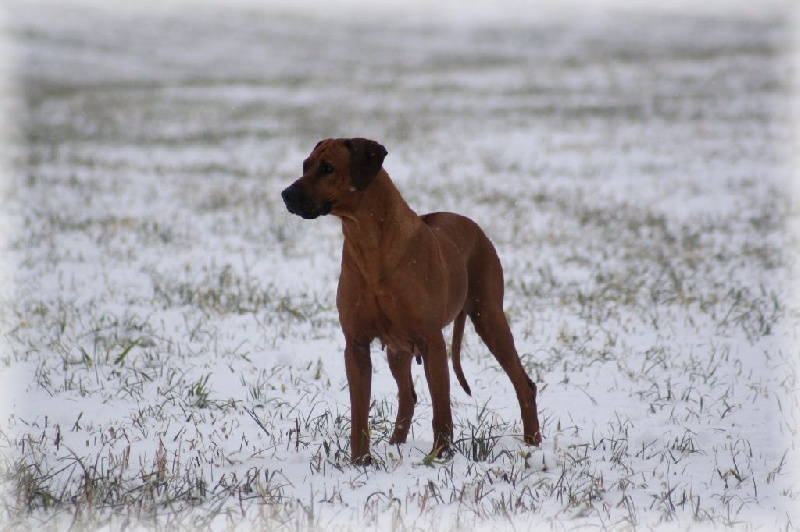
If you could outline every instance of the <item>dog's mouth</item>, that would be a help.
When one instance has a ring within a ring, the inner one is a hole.
[[[332,211],[332,206],[331,202],[325,202],[317,210],[307,209],[293,210],[287,206],[288,210],[293,214],[300,216],[305,219],[315,219],[321,216],[324,216],[328,214]]]
[[[283,191],[281,195],[288,211],[305,219],[314,219],[329,214],[332,210],[333,206],[332,202],[328,201],[320,203],[313,202],[299,185],[295,183]]]

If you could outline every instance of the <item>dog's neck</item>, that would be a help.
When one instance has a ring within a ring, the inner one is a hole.
[[[425,225],[402,197],[387,173],[382,169],[370,185],[360,194],[360,208],[338,214],[341,219],[344,238],[343,267],[356,267],[366,278],[369,272],[379,271],[373,266],[380,264],[385,275],[387,270],[391,271],[404,257],[410,246],[416,245],[415,240],[420,237],[420,228]],[[379,281],[379,279],[366,279],[370,283]],[[366,268],[367,263],[372,267]]]

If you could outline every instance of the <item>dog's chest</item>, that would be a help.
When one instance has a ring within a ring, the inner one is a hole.
[[[403,297],[403,292],[396,290],[365,290],[359,298],[358,308],[352,309],[354,319],[348,320],[361,332],[370,331],[369,335],[380,340],[383,345],[393,351],[421,354],[424,350],[425,322],[421,317],[428,314],[424,308],[415,309],[413,301]]]

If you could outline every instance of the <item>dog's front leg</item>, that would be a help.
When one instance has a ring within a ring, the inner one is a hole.
[[[369,426],[368,425],[372,370],[369,342],[357,341],[346,337],[345,357],[346,371],[350,395],[351,409],[351,458],[353,463],[365,465],[371,463]]]
[[[409,430],[413,417],[417,398],[414,388],[411,373],[411,366],[413,355],[409,352],[397,351],[389,347],[387,353],[390,369],[397,383],[399,404],[394,431],[388,443],[393,444],[406,443]]]

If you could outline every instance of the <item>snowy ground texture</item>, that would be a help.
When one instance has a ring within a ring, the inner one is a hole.
[[[707,529],[786,530],[800,527],[798,357],[800,311],[789,287],[797,252],[798,206],[791,199],[793,137],[791,11],[717,3],[704,9],[571,3],[561,10],[506,0],[490,4],[448,2],[427,14],[423,2],[375,7],[357,0],[326,8],[311,1],[267,7],[253,3],[149,4],[122,8],[87,2],[12,2],[5,13],[2,106],[12,121],[1,151],[11,164],[3,190],[0,389],[6,409],[0,420],[2,483],[0,526],[15,529],[85,528],[363,530]],[[522,445],[517,404],[506,377],[468,325],[463,363],[474,397],[453,388],[457,453],[447,461],[431,460],[430,405],[421,370],[413,368],[420,403],[408,445],[389,446],[397,392],[383,354],[376,344],[372,418],[374,466],[357,468],[348,462],[349,407],[334,297],[342,236],[335,219],[306,222],[286,213],[278,192],[299,175],[302,160],[318,140],[332,136],[363,136],[380,140],[389,151],[385,167],[416,211],[455,210],[478,220],[496,244],[506,269],[506,307],[524,364],[539,385],[544,442],[539,449]]]

